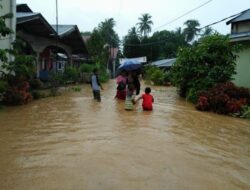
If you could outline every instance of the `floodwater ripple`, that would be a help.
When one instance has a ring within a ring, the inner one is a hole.
[[[122,190],[133,189],[165,189],[173,190],[178,189],[250,189],[250,121],[246,120],[208,113],[195,110],[192,104],[178,97],[174,87],[152,87],[152,93],[155,97],[154,112],[143,112],[139,103],[133,111],[124,111],[124,102],[114,99],[115,89],[115,81],[109,81],[102,92],[102,103],[96,102],[92,98],[92,93],[88,85],[82,85],[82,92],[72,92],[66,89],[62,96],[48,98],[33,102],[25,106],[9,107],[0,112],[0,189],[26,190],[39,189],[85,189],[89,190],[106,189],[118,189]]]

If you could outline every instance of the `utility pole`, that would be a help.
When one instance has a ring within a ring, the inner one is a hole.
[[[57,73],[57,69],[58,55],[58,0],[56,0],[56,71]]]

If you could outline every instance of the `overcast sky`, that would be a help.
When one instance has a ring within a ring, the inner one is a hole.
[[[211,0],[209,3],[187,15],[172,23],[167,25],[166,24],[187,12],[209,1],[207,0],[132,0],[58,0],[59,20],[59,24],[75,24],[79,27],[80,31],[92,31],[99,23],[107,18],[113,18],[116,22],[115,31],[122,37],[127,34],[128,30],[138,22],[138,18],[144,13],[148,13],[152,16],[153,26],[152,25],[153,32],[157,30],[174,30],[178,27],[183,27],[184,22],[189,19],[196,19],[200,22],[201,26],[207,25],[250,8],[250,0]],[[56,0],[17,0],[17,4],[25,3],[35,12],[40,12],[46,18],[49,23],[54,24],[56,23]],[[230,29],[225,22],[222,22],[213,26],[218,32],[225,34],[229,33]],[[166,25],[163,27],[159,26]]]

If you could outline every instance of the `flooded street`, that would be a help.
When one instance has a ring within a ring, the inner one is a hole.
[[[52,97],[35,101],[25,106],[9,107],[0,112],[0,190],[43,190],[47,189],[64,190],[168,190],[199,190],[203,189],[220,190],[250,189],[250,120],[240,119],[203,112],[196,111],[193,105],[178,97],[175,88],[169,87],[152,87],[152,94],[155,98],[154,112],[143,112],[141,108],[141,102],[136,106],[134,111],[124,111],[124,102],[114,100],[115,90],[114,81],[111,81],[104,86],[101,103],[95,102],[92,98],[91,86],[83,85],[81,92],[68,91],[57,97]]]

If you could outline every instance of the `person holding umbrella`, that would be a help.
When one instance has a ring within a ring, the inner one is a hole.
[[[126,93],[127,79],[128,81],[127,77],[127,73],[124,69],[121,73],[121,75],[120,75],[116,78],[117,86],[118,84],[117,89],[116,95],[115,97],[122,100],[125,100],[126,96]]]

